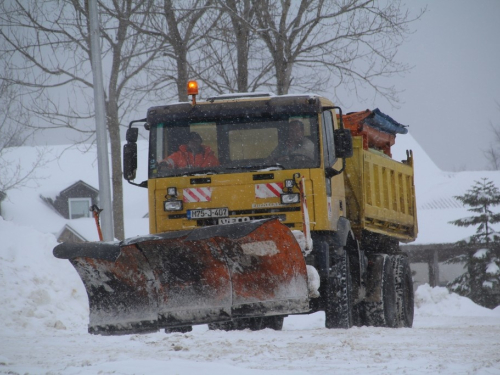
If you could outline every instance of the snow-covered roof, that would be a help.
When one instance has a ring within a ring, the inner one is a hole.
[[[55,210],[43,201],[40,196],[54,198],[64,190],[81,181],[93,190],[99,186],[97,170],[96,147],[91,147],[89,151],[85,153],[77,147],[57,146],[31,147],[21,147],[14,149],[6,155],[10,162],[21,164],[22,169],[28,170],[34,162],[41,149],[44,149],[46,163],[37,172],[37,180],[32,182],[26,187],[8,191],[6,199],[2,203],[2,215],[5,220],[14,222],[21,225],[30,226],[41,232],[59,235],[67,225],[81,236],[91,241],[99,241],[94,218],[85,218],[70,220],[63,217]],[[127,237],[149,233],[149,222],[147,218],[143,218],[148,211],[147,190],[133,186],[124,181],[123,187],[124,201],[125,231]],[[147,141],[138,141],[139,163],[144,168],[139,168],[137,180],[141,181],[146,179],[147,151]]]
[[[413,149],[415,172],[415,181],[417,204],[417,211],[419,231],[418,238],[413,244],[450,243],[465,239],[475,233],[475,227],[459,227],[449,224],[450,221],[469,216],[471,214],[454,196],[461,195],[471,188],[475,181],[479,181],[483,177],[493,181],[496,186],[500,188],[500,171],[475,171],[449,172],[441,171],[409,133],[405,135],[397,135],[395,144],[392,148],[393,159],[402,160],[406,158],[406,150]],[[493,209],[500,212],[500,206]]]
[[[98,192],[98,189],[97,189],[92,186],[88,184],[84,181],[80,180],[78,180],[70,186],[60,192],[63,194],[68,191],[73,189],[79,185],[81,185],[92,191]]]

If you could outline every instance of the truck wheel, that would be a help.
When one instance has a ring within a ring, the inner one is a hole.
[[[284,320],[284,316],[269,316],[271,317],[266,317],[262,318],[264,321],[264,328],[269,328],[277,331],[281,331],[283,326]]]
[[[363,323],[368,326],[385,327],[393,328],[397,326],[396,301],[395,281],[393,261],[391,257],[384,254],[381,267],[374,267],[371,271],[369,268],[369,280],[380,280],[375,287],[379,290],[375,291],[375,294],[380,293],[379,301],[374,302],[369,300],[362,303]],[[374,273],[380,273],[378,275]]]
[[[165,328],[165,333],[182,333],[191,332],[192,330],[192,326],[183,326],[181,327]]]
[[[393,255],[395,281],[396,301],[396,305],[397,327],[412,327],[414,316],[414,299],[413,282],[408,257],[404,254],[399,254],[394,256]]]
[[[334,264],[327,280],[325,307],[325,328],[342,328],[346,329],[352,327],[353,323],[351,295],[352,294],[349,261],[346,251],[343,251],[341,256],[334,255]]]
[[[259,317],[243,319],[241,320],[239,329],[249,329],[253,331],[256,331],[268,328],[275,330],[282,330],[284,320],[284,316],[269,316],[267,317]]]
[[[231,321],[216,323],[212,323],[208,324],[209,330],[221,330],[228,331],[249,329],[253,331],[261,330],[266,328],[270,328],[274,330],[282,330],[284,320],[284,316],[269,316],[271,317],[266,317],[244,318]]]
[[[230,331],[235,330],[234,323],[231,321],[226,321],[228,322],[210,323],[208,325],[209,330],[219,330]]]

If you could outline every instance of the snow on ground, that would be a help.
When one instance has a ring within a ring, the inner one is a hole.
[[[447,292],[444,288],[419,287],[416,296],[416,314],[413,329],[391,329],[364,327],[345,330],[328,330],[324,328],[324,314],[286,317],[283,331],[266,330],[254,332],[248,330],[235,332],[209,331],[206,325],[196,327],[188,334],[167,334],[160,332],[152,334],[111,337],[87,335],[88,306],[84,287],[70,262],[52,257],[52,248],[57,244],[54,236],[6,221],[0,217],[0,293],[2,304],[0,311],[0,374],[241,374],[245,375],[266,374],[500,374],[500,308],[489,310],[476,305],[469,300]]]

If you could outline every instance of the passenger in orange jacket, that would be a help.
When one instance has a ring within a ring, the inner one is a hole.
[[[168,168],[181,168],[204,167],[210,167],[219,166],[219,162],[214,153],[209,146],[202,145],[202,139],[200,135],[194,131],[189,134],[187,144],[179,146],[179,150],[175,152],[162,161],[161,164],[165,163]]]

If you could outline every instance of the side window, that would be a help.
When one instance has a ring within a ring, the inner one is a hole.
[[[68,202],[69,206],[69,219],[75,219],[85,217],[90,217],[91,198],[69,198]]]
[[[334,146],[333,129],[333,120],[332,115],[330,111],[326,111],[322,113],[323,125],[323,139],[324,157],[325,163],[331,166],[336,162]]]

